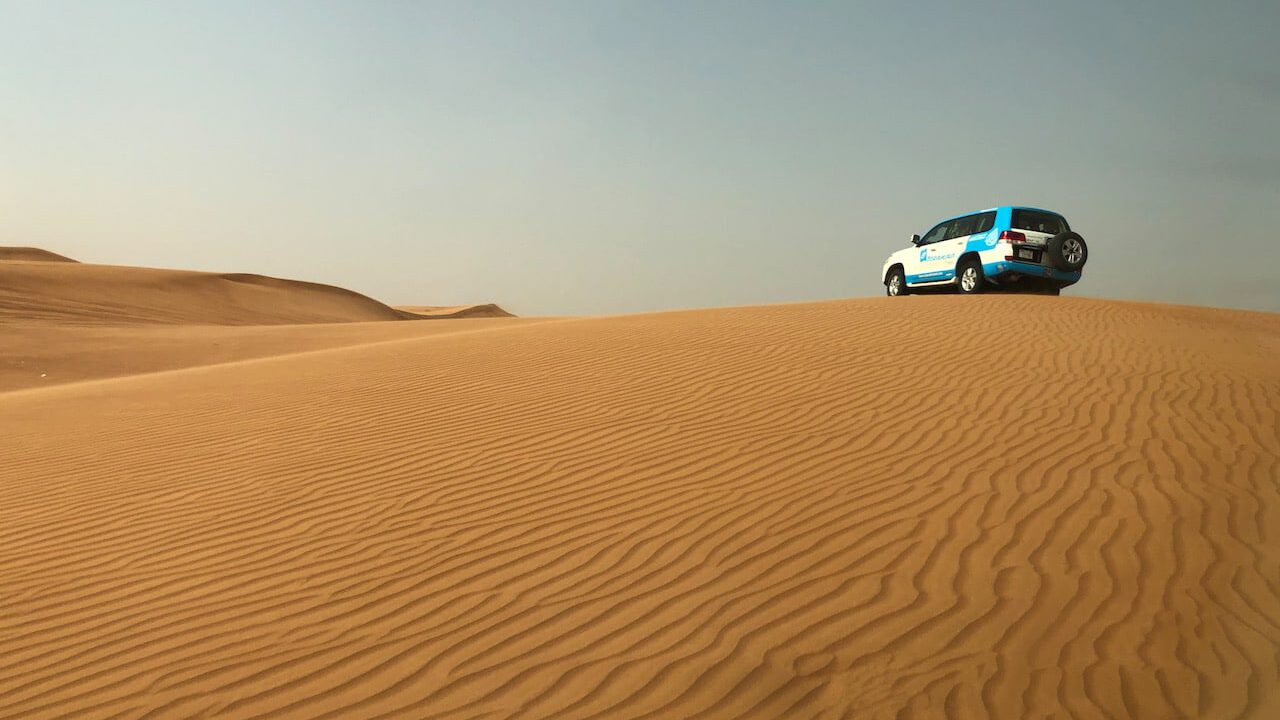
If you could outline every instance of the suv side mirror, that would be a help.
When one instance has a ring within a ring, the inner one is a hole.
[[[917,246],[921,243],[921,237],[917,234],[912,234],[910,240],[911,244]]]

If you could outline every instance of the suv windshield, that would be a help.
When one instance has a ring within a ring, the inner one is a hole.
[[[1067,224],[1064,218],[1056,214],[1040,211],[1020,209],[1014,209],[1012,217],[1012,228],[1015,229],[1056,235],[1068,230]]]

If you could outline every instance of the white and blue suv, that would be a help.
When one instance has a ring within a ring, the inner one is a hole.
[[[1017,289],[1037,291],[1055,295],[1063,288],[1079,281],[1088,256],[1087,246],[1083,238],[1071,229],[1062,214],[1031,207],[1005,206],[946,219],[923,235],[911,236],[912,247],[893,253],[883,265],[881,277],[889,296],[907,295],[914,289],[955,287],[964,295],[991,289]]]

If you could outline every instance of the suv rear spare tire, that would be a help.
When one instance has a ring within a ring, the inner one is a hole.
[[[1068,231],[1049,238],[1046,245],[1046,251],[1051,262],[1057,269],[1068,272],[1079,272],[1087,262],[1088,256],[1087,246],[1083,238],[1077,233]]]

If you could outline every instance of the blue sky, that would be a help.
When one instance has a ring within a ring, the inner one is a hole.
[[[1280,42],[1280,2],[1025,3],[759,2],[0,2],[0,164],[0,244],[42,246],[86,261],[270,274],[339,284],[394,303],[439,304],[497,301],[522,314],[598,314],[876,295],[882,258],[943,216],[1010,202],[1058,209],[1091,241],[1090,267],[1072,294],[1280,310]]]

